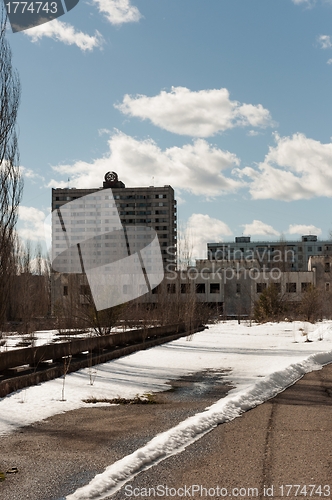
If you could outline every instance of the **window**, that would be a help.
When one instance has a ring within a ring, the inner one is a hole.
[[[256,286],[256,292],[258,293],[262,293],[266,288],[266,283],[257,283]]]
[[[211,283],[210,286],[210,293],[212,294],[216,294],[220,292],[220,284],[218,283]]]
[[[329,292],[330,290],[330,284],[331,283],[327,282],[325,284],[325,291]]]
[[[201,293],[205,293],[205,283],[199,283],[197,284],[196,285],[196,293],[201,294]]]
[[[308,252],[312,252],[312,246],[308,246]]]
[[[302,293],[308,290],[310,285],[310,283],[306,282],[302,282],[301,285],[301,291]]]
[[[322,246],[318,246],[318,251],[321,252],[322,252]]]
[[[287,283],[286,286],[286,292],[289,293],[296,293],[296,283]]]
[[[328,272],[326,273],[330,272],[330,263],[328,262],[327,261],[324,265],[324,272]]]
[[[176,293],[176,284],[174,283],[170,284],[167,284],[167,293]]]
[[[159,292],[159,286],[157,286],[152,289],[152,294],[158,294]]]
[[[281,283],[278,283],[274,282],[273,285],[279,294],[280,292],[281,294]]]
[[[241,292],[241,285],[242,284],[238,283],[236,285],[236,294],[240,294]]]
[[[68,296],[68,286],[64,286],[63,289],[63,294],[64,296]]]
[[[182,283],[181,286],[181,293],[189,293],[190,291],[190,284],[188,283]]]

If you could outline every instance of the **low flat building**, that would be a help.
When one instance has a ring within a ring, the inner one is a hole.
[[[250,236],[246,236],[236,237],[234,242],[207,243],[208,260],[224,260],[228,261],[239,260],[257,260],[260,266],[271,269],[277,267],[284,271],[306,271],[308,268],[308,261],[311,256],[328,255],[332,255],[332,240],[327,240],[319,241],[316,235],[303,235],[300,241],[293,240],[289,241],[251,241]]]

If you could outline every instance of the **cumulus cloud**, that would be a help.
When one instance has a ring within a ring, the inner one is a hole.
[[[236,168],[239,178],[247,177],[251,180],[250,191],[253,199],[277,199],[287,201],[307,199],[317,196],[332,196],[332,143],[324,144],[316,140],[308,138],[303,134],[297,133],[290,137],[281,137],[275,133],[276,146],[270,148],[263,162],[258,163],[257,167],[246,167],[241,170]]]
[[[289,227],[288,232],[290,234],[302,235],[309,234],[319,235],[323,232],[322,231],[321,229],[313,225],[293,224],[292,223]]]
[[[38,179],[42,181],[45,181],[45,178],[31,169],[21,166],[20,165],[20,170],[24,177],[30,179]]]
[[[318,41],[320,44],[322,49],[328,49],[332,48],[332,44],[331,37],[327,35],[321,35],[318,37]]]
[[[254,130],[251,130],[247,132],[247,135],[251,137],[254,137],[260,134],[258,131]]]
[[[315,5],[316,4],[316,0],[292,0],[292,2],[296,5],[304,5],[308,7],[311,7]]]
[[[227,224],[220,220],[213,218],[208,215],[194,213],[189,217],[185,230],[181,232],[179,240],[179,247],[178,252],[180,252],[184,249],[186,252],[186,247],[189,249],[193,259],[203,259],[207,258],[207,243],[214,241],[222,241],[223,236],[229,236],[233,234]]]
[[[161,91],[159,95],[151,97],[143,95],[130,96],[126,93],[121,104],[114,105],[122,112],[127,115],[144,119],[148,119],[155,125],[170,132],[182,135],[189,135],[195,137],[208,137],[237,126],[266,127],[273,125],[269,111],[260,104],[242,104],[237,101],[230,100],[229,92],[226,88],[208,90],[192,91],[184,87],[172,87],[171,92]]]
[[[45,37],[51,38],[54,40],[62,42],[68,45],[75,45],[83,51],[90,51],[96,48],[100,48],[103,42],[103,38],[97,30],[94,36],[91,36],[80,31],[76,31],[72,25],[56,19],[25,31],[24,34],[30,38],[32,42],[36,42]]]
[[[44,241],[45,237],[44,221],[46,216],[44,212],[36,208],[21,205],[19,206],[18,231],[19,235],[24,239],[32,241]]]
[[[327,35],[321,35],[318,37],[318,41],[322,49],[331,49],[332,47],[332,43],[331,36]],[[328,65],[332,64],[332,59],[330,58],[327,62]]]
[[[70,179],[71,185],[77,188],[85,188],[101,185],[105,172],[112,170],[118,172],[121,180],[128,186],[150,186],[154,177],[154,185],[163,185],[170,184],[179,191],[187,191],[196,195],[215,196],[238,189],[243,183],[238,179],[234,179],[225,172],[240,164],[239,159],[232,153],[216,148],[203,139],[198,139],[181,147],[173,147],[163,150],[151,139],[140,141],[118,131],[109,140],[109,152],[103,157],[90,162],[79,161],[71,165],[62,165],[53,167],[55,171]],[[47,187],[65,187],[69,184],[67,180],[59,181],[52,180]]]
[[[110,23],[114,25],[120,25],[124,23],[134,22],[138,22],[142,16],[137,7],[133,6],[129,0],[93,0],[93,2],[97,7],[100,12],[105,15],[105,16]]]
[[[249,224],[246,224],[242,225],[244,228],[243,234],[246,235],[251,236],[255,235],[272,236],[278,236],[281,234],[271,226],[259,220],[253,220],[253,222]]]

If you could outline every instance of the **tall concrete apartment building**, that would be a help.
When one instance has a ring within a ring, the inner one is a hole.
[[[303,235],[299,241],[294,240],[290,241],[262,241],[252,242],[250,236],[235,237],[235,242],[207,243],[208,260],[216,260],[235,261],[256,259],[262,268],[272,269],[273,268],[279,268],[285,271],[307,271],[310,257],[315,256],[332,256],[332,240],[319,241],[316,235]]]
[[[174,190],[169,184],[162,187],[127,187],[118,178],[116,172],[109,172],[105,175],[103,186],[98,188],[79,189],[73,188],[52,188],[52,212],[65,204],[84,196],[92,194],[104,189],[111,188],[121,222],[125,226],[151,226],[157,233],[161,249],[164,266],[166,270],[172,270],[176,268],[177,226],[177,220],[176,201],[174,198]],[[52,237],[56,240],[56,228],[52,228]]]

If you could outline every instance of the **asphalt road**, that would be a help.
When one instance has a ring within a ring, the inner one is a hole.
[[[111,498],[118,500],[128,498],[150,499],[155,498],[286,498],[309,498],[313,499],[332,498],[332,365],[328,365],[321,370],[309,373],[294,385],[273,399],[246,413],[239,418],[219,426],[181,453],[140,474]]]
[[[196,498],[290,498],[332,499],[332,494],[327,485],[332,486],[332,364],[322,370],[309,373],[297,383],[276,397],[230,422],[219,426],[182,452],[141,473],[114,495],[111,499]],[[199,398],[194,397],[191,401],[175,400],[153,405],[115,406],[77,410],[53,417],[25,428],[1,439],[0,470],[18,467],[18,474],[7,474],[6,480],[0,483],[0,500],[53,500],[63,497],[88,482],[107,466],[146,444],[151,438],[204,408],[224,395],[228,387],[216,384],[213,380],[208,392]],[[188,379],[180,383],[187,389],[196,381]]]

